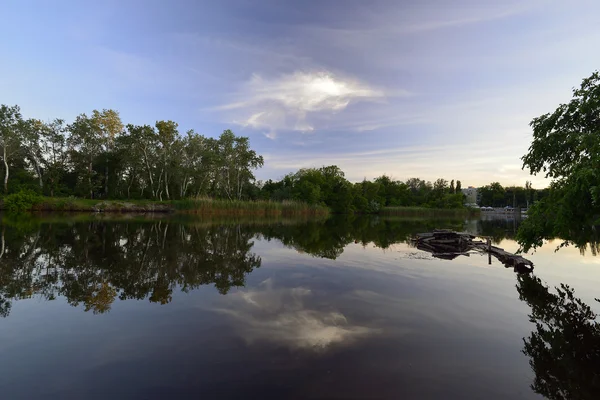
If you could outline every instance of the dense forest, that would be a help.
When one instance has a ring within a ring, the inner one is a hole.
[[[303,169],[277,180],[257,181],[253,172],[264,165],[263,157],[250,148],[249,138],[236,136],[232,131],[226,130],[217,138],[203,136],[192,130],[182,133],[175,121],[157,121],[154,126],[124,124],[117,111],[109,109],[79,115],[70,124],[59,118],[49,122],[23,117],[18,106],[0,105],[0,173],[3,180],[3,196],[26,191],[52,197],[76,197],[96,199],[147,199],[161,201],[203,197],[230,200],[300,201],[313,205],[325,205],[335,212],[376,212],[382,207],[399,207],[406,206],[450,209],[463,207],[465,201],[459,180],[438,179],[433,183],[417,178],[400,181],[384,175],[373,180],[354,183],[347,180],[343,171],[335,165]],[[482,188],[482,204],[495,206],[516,205],[525,206],[539,196],[530,186],[526,188],[503,188],[497,182]]]

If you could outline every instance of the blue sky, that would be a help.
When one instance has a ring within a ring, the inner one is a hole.
[[[460,179],[464,186],[500,181],[503,185],[522,184],[531,177],[521,169],[520,157],[526,153],[531,137],[530,120],[571,99],[571,89],[600,66],[600,1],[395,1],[325,0],[285,1],[281,0],[159,1],[48,1],[6,0],[0,3],[0,104],[19,104],[25,117],[73,119],[76,114],[102,108],[116,108],[126,123],[144,124],[167,118],[178,122],[182,132],[191,128],[208,136],[217,136],[224,128],[251,138],[251,145],[265,157],[265,167],[257,173],[259,179],[278,178],[298,168],[337,164],[355,181],[387,174],[402,181],[410,177]],[[533,176],[534,187],[546,186],[546,180]]]

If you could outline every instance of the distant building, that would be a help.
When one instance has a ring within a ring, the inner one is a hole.
[[[478,192],[477,188],[473,187],[474,186],[470,186],[467,188],[460,189],[465,196],[465,203],[468,204],[477,204],[479,203]]]

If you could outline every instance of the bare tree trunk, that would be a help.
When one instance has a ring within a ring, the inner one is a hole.
[[[37,171],[39,182],[40,187],[43,191],[43,181],[41,171],[41,169],[38,165],[37,170]]]
[[[168,200],[169,199],[170,201],[170,196],[168,186],[168,177],[166,169],[165,168],[165,173],[164,171],[165,177],[165,182],[164,180],[165,186],[165,192]]]
[[[127,198],[129,201],[130,197],[130,189],[132,185],[135,175],[135,170],[134,168],[131,174],[131,178],[129,184],[127,188]]]
[[[90,188],[90,199],[93,199],[93,190],[91,181],[92,169],[92,162],[90,161],[88,165],[88,184]]]
[[[162,201],[162,190],[163,192],[161,185],[162,185],[163,171],[162,169],[159,176],[159,180],[157,185],[157,189],[156,196],[159,197],[160,197],[160,201]]]
[[[154,183],[151,171],[148,160],[147,152],[145,148],[143,149],[144,155],[144,159],[146,166],[149,178],[151,191],[153,197],[155,197]]]
[[[3,147],[3,159],[5,167],[4,189],[4,192],[7,193],[8,191],[8,186],[9,170],[9,166],[7,162],[7,159],[6,142]]]
[[[105,179],[104,192],[105,198],[108,198],[108,178],[109,170],[108,165],[105,165]]]

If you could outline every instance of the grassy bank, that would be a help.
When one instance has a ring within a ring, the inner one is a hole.
[[[379,215],[384,216],[420,217],[464,217],[477,217],[481,214],[479,209],[466,208],[450,209],[442,209],[419,207],[385,207],[380,210]]]
[[[202,215],[227,216],[319,216],[328,215],[329,211],[326,207],[308,205],[300,202],[242,201],[215,200],[206,198],[169,201],[133,200],[100,200],[73,198],[55,198],[39,197],[29,198],[12,207],[12,211],[59,212],[97,212],[120,213],[170,213],[175,212]],[[10,205],[0,201],[0,210],[11,210]]]
[[[174,211],[174,207],[167,202],[155,202],[147,200],[129,200],[125,201],[115,200],[100,200],[72,198],[51,198],[43,197],[41,201],[32,205],[27,211],[48,212],[97,212],[138,213],[166,213]]]
[[[172,204],[178,212],[182,212],[203,215],[210,215],[225,216],[229,215],[242,216],[297,216],[301,215],[312,216],[321,216],[329,214],[329,209],[325,207],[305,204],[307,203],[288,201],[281,202],[265,201],[235,201],[217,200],[206,198],[190,199],[175,201]]]

